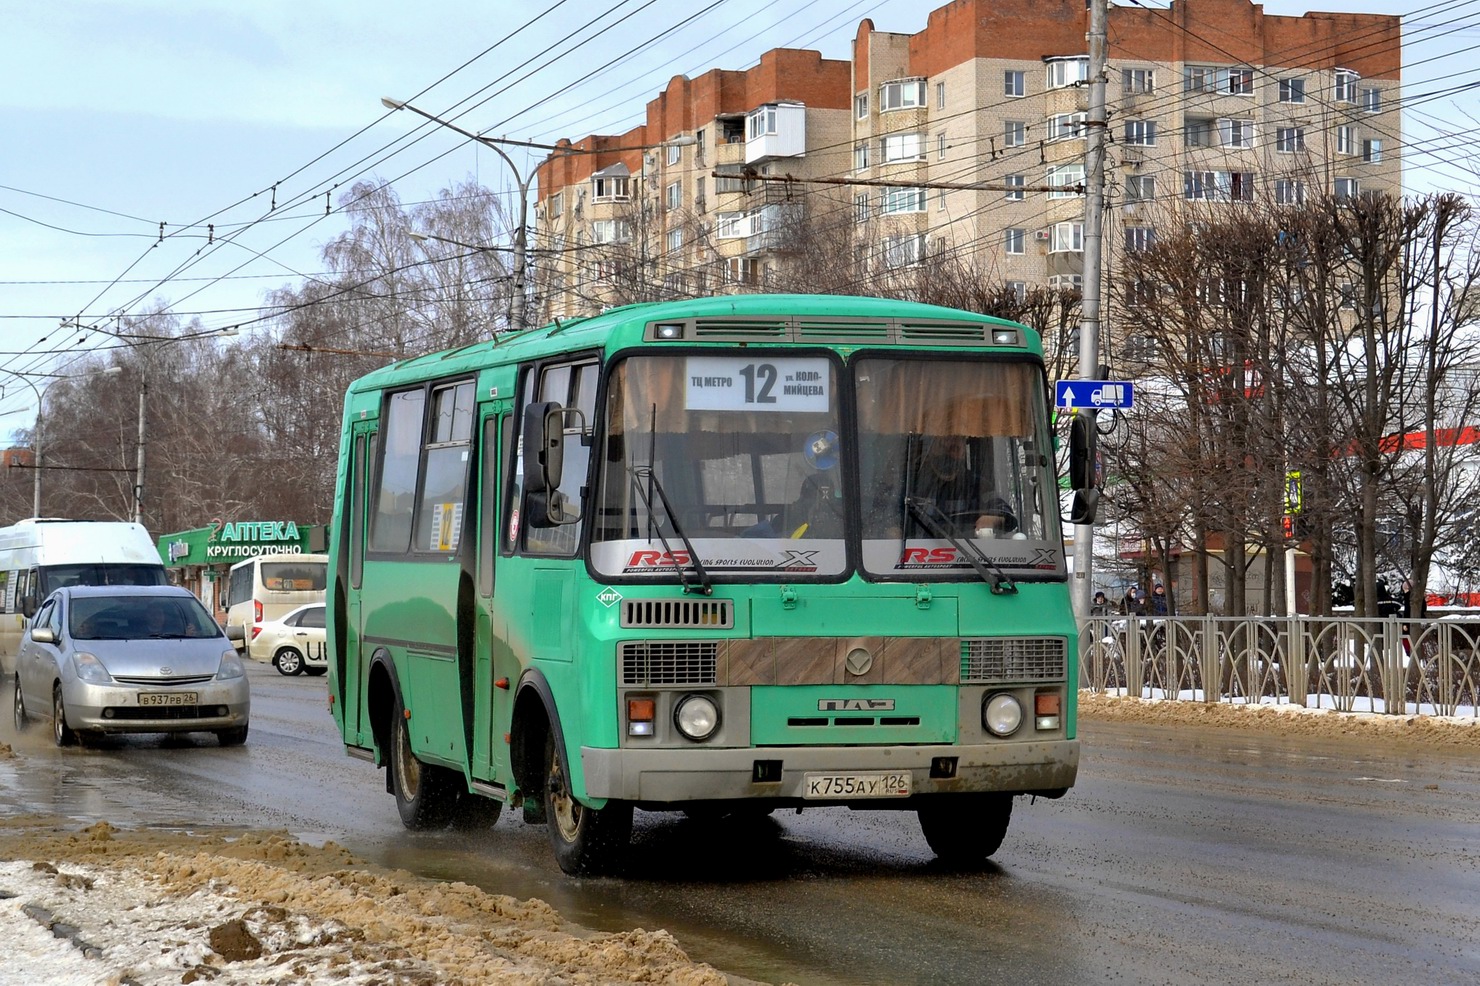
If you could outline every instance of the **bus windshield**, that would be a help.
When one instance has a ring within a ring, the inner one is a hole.
[[[746,351],[726,354],[633,356],[618,362],[611,372],[591,556],[594,569],[607,576],[652,576],[672,579],[677,569],[692,567],[687,540],[710,575],[739,572],[755,575],[838,577],[846,573],[837,360],[823,353]]]
[[[128,585],[151,586],[169,584],[163,565],[99,563],[44,566],[40,571],[41,590],[37,596],[38,601],[56,589],[77,585],[103,586],[108,585]]]
[[[1041,369],[1033,363],[930,357],[867,356],[854,361],[853,373],[858,406],[860,490],[864,569],[871,575],[890,577],[970,576],[971,557],[997,568],[1063,576],[1057,492],[1047,431]]]

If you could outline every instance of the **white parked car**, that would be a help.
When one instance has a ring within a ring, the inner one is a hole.
[[[281,619],[266,621],[252,628],[251,653],[255,655],[271,655],[271,663],[284,675],[297,675],[305,672],[311,675],[321,675],[327,672],[326,605],[321,602],[301,606],[288,612]]]

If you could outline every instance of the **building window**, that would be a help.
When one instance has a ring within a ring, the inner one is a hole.
[[[681,251],[683,246],[683,233],[682,229],[675,229],[669,231],[666,235],[666,244],[668,252],[673,253],[677,253]]]
[[[938,197],[937,204],[938,208],[942,210],[946,209],[947,203],[947,190],[945,187],[941,187],[938,191]]]
[[[1218,123],[1221,146],[1232,148],[1247,149],[1255,146],[1255,124],[1253,120],[1245,119],[1220,119]]]
[[[1155,242],[1155,229],[1147,226],[1129,226],[1124,229],[1125,237],[1125,249],[1129,252],[1143,252],[1151,248]]]
[[[891,188],[885,190],[882,195],[881,212],[887,214],[914,212],[922,212],[926,210],[927,204],[927,191],[923,188]]]
[[[1005,230],[1004,247],[1006,253],[1012,255],[1020,255],[1025,253],[1026,230],[1022,228],[1009,228]]]
[[[1082,290],[1082,275],[1073,274],[1069,275],[1051,275],[1048,279],[1049,290],[1060,291],[1069,291],[1078,292]]]
[[[1154,69],[1123,69],[1122,74],[1122,81],[1123,91],[1128,94],[1148,94],[1155,91],[1154,78]]]
[[[1381,112],[1382,106],[1381,91],[1375,88],[1363,88],[1360,93],[1360,103],[1363,110],[1369,113],[1376,113]]]
[[[1298,78],[1291,78],[1287,79],[1280,79],[1278,83],[1279,91],[1279,102],[1284,103],[1301,104],[1305,102],[1305,80]]]
[[[1349,70],[1339,69],[1335,71],[1334,86],[1334,99],[1339,102],[1346,102],[1353,103],[1357,101],[1358,95],[1357,88],[1361,78],[1357,73]]]
[[[1006,187],[1005,198],[1010,201],[1023,201],[1025,197],[1025,176],[1021,174],[1012,174],[1005,177],[1004,183]]]
[[[1214,145],[1214,137],[1216,133],[1217,121],[1211,118],[1189,117],[1185,120],[1184,131],[1185,145],[1190,148],[1199,147],[1210,147]]]
[[[1276,151],[1284,153],[1292,153],[1306,150],[1304,129],[1300,127],[1279,127],[1276,132]]]
[[[1227,83],[1225,90],[1228,94],[1239,95],[1252,95],[1254,90],[1254,71],[1250,68],[1236,68],[1228,70]]]
[[[1126,120],[1124,126],[1123,140],[1126,145],[1154,146],[1156,142],[1156,122],[1152,120]]]
[[[705,189],[705,178],[701,176],[696,178],[695,207],[698,212],[702,213],[706,210]]]
[[[869,166],[869,142],[861,142],[854,145],[853,156],[853,166],[856,171],[866,170]]]
[[[1126,177],[1124,185],[1125,199],[1127,203],[1137,203],[1151,201],[1155,199],[1155,177],[1150,175],[1132,175]]]
[[[869,97],[867,92],[856,94],[854,102],[855,116],[858,119],[865,119],[868,115],[868,111]]]
[[[561,216],[563,212],[563,193],[554,193],[549,197],[547,208],[549,217],[553,219]]]
[[[753,140],[766,136],[771,136],[777,134],[777,127],[776,106],[768,105],[751,112],[747,118],[747,132],[748,138]]]
[[[1353,199],[1360,195],[1360,184],[1359,179],[1340,177],[1335,179],[1334,186],[1334,197],[1338,200],[1346,200]]]
[[[1336,133],[1336,152],[1340,154],[1354,154],[1356,149],[1355,136],[1355,128],[1349,125],[1337,126]]]
[[[1008,97],[1025,97],[1025,72],[1018,70],[1004,70],[1004,95]]]
[[[720,165],[715,170],[720,173],[715,180],[715,189],[717,194],[740,192],[746,191],[746,181],[739,165]]]
[[[1027,295],[1027,283],[1024,281],[1007,281],[1005,284],[1007,290],[1018,303],[1025,302]]]
[[[1286,205],[1298,205],[1304,203],[1304,182],[1297,179],[1277,179],[1274,184],[1275,200],[1277,204]]]
[[[944,109],[946,105],[945,86],[945,82],[936,82],[936,103],[937,109]]]
[[[1051,89],[1077,85],[1088,81],[1088,57],[1083,57],[1049,59],[1047,63],[1047,86]]]
[[[754,258],[744,257],[732,257],[727,259],[726,266],[726,282],[731,284],[756,285],[759,281],[759,266]]]
[[[1368,139],[1363,142],[1363,160],[1368,163],[1380,163],[1382,154],[1382,141],[1379,139]]]
[[[1004,147],[1010,147],[1023,146],[1026,142],[1026,123],[1022,121],[1015,121],[1009,120],[1004,122]]]
[[[607,220],[596,220],[591,223],[592,242],[598,244],[629,242],[631,238],[630,225],[626,220],[614,219]]]
[[[1184,173],[1184,198],[1190,201],[1253,201],[1254,172],[1199,171],[1189,171]]]
[[[1050,187],[1048,198],[1053,199],[1074,197],[1083,194],[1084,174],[1084,164],[1071,164],[1049,167],[1047,174],[1047,183]]]
[[[625,176],[596,176],[592,178],[594,200],[623,201],[629,199],[629,178]]]
[[[880,258],[883,266],[890,268],[905,267],[919,262],[925,257],[925,234],[906,234],[886,237],[881,245]]]
[[[1184,71],[1184,88],[1186,92],[1216,92],[1218,87],[1218,70],[1212,67],[1196,66],[1187,66]]]
[[[854,218],[856,223],[864,223],[869,219],[870,213],[870,197],[868,193],[864,192],[854,194]]]
[[[922,79],[915,80],[887,82],[880,87],[880,98],[879,109],[881,113],[900,109],[924,107],[926,99],[926,82]]]
[[[1087,113],[1081,113],[1060,114],[1048,118],[1046,139],[1050,141],[1079,138],[1084,138]]]
[[[946,155],[947,145],[947,139],[944,133],[937,134],[937,151],[938,159],[944,159]]]
[[[1063,222],[1054,225],[1051,229],[1050,240],[1050,251],[1055,253],[1062,252],[1083,252],[1083,222]]]
[[[881,140],[881,159],[884,164],[921,160],[924,156],[924,146],[923,135],[918,133],[890,134]]]
[[[670,210],[676,210],[682,205],[682,190],[680,182],[673,182],[666,186],[665,197],[665,201],[666,207]]]
[[[682,146],[677,144],[667,144],[667,164],[671,166],[679,164],[681,160]]]

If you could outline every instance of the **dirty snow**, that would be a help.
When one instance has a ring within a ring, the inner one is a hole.
[[[311,847],[285,832],[210,833],[122,831],[103,820],[79,831],[60,819],[0,816],[0,984],[143,986],[205,982],[234,986],[334,981],[349,986],[429,986],[433,984],[666,984],[670,986],[718,986],[743,982],[689,959],[671,935],[661,930],[597,934],[567,923],[547,903],[491,894],[466,884],[437,882],[367,864],[333,842]],[[1444,746],[1480,746],[1480,722],[1475,719],[1345,713],[1294,706],[1147,700],[1085,692],[1080,695],[1080,715],[1087,720],[1130,720],[1166,726],[1191,725]],[[0,760],[16,756],[0,742]]]

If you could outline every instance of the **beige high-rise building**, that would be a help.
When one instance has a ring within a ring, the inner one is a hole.
[[[746,71],[713,70],[692,80],[677,76],[647,107],[647,121],[622,136],[588,136],[551,155],[540,168],[535,263],[543,315],[578,315],[640,298],[784,287],[864,284],[948,253],[1012,287],[1078,287],[1082,277],[1086,119],[1088,104],[1087,10],[1084,0],[957,0],[932,12],[919,34],[879,32],[870,19],[859,23],[851,61],[826,60],[814,51],[775,49]],[[1159,216],[1192,204],[1293,203],[1326,194],[1399,193],[1401,28],[1397,16],[1336,13],[1272,16],[1247,0],[1174,0],[1169,9],[1111,6],[1108,19],[1106,253],[1138,248],[1154,239]]]

